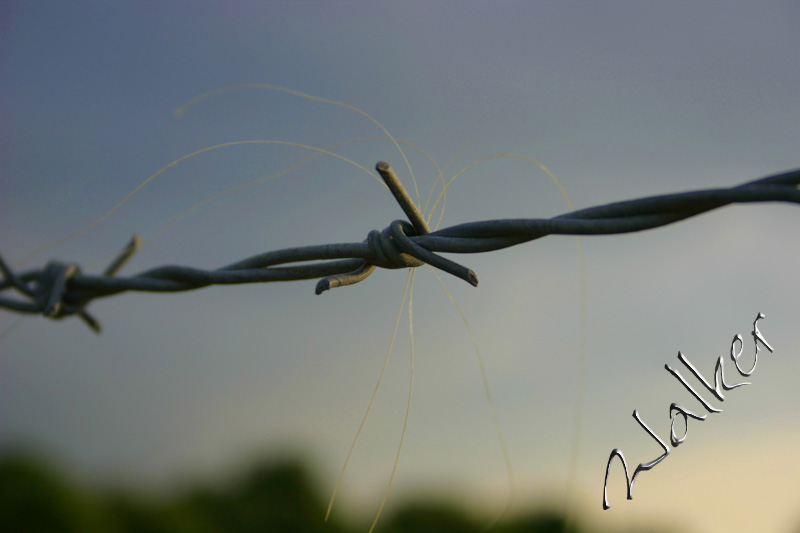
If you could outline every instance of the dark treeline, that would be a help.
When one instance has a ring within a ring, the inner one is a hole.
[[[225,486],[193,486],[162,497],[111,489],[89,490],[72,482],[57,468],[33,455],[19,452],[6,452],[0,456],[0,532],[153,533],[182,532],[190,533],[308,532],[343,533],[367,531],[369,522],[347,523],[336,517],[325,523],[323,519],[326,504],[304,464],[298,460],[279,460],[261,463]],[[426,502],[409,502],[395,512],[385,515],[378,524],[377,531],[389,533],[477,532],[486,530],[487,518],[472,516],[465,510],[449,505]],[[564,533],[564,518],[556,512],[540,511],[535,514],[507,519],[492,528],[495,533],[537,532]],[[568,531],[575,533],[591,531],[584,526],[572,526]]]

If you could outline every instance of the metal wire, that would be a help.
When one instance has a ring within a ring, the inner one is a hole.
[[[375,167],[412,223],[397,219],[382,231],[370,231],[365,242],[330,244],[290,248],[263,253],[215,270],[206,270],[183,266],[161,266],[127,278],[115,276],[141,245],[136,235],[101,275],[82,274],[77,265],[52,261],[43,268],[15,274],[0,256],[0,271],[5,279],[0,282],[0,292],[14,288],[28,299],[15,299],[0,295],[0,307],[21,313],[38,314],[55,319],[77,315],[96,332],[100,332],[100,323],[86,312],[86,307],[92,300],[128,291],[174,292],[192,290],[212,285],[303,280],[321,278],[316,287],[316,294],[338,287],[354,284],[364,280],[378,267],[390,269],[411,268],[429,264],[477,286],[477,277],[473,271],[433,252],[480,253],[509,247],[550,235],[603,235],[635,232],[667,225],[733,203],[770,202],[800,203],[800,169],[772,176],[730,188],[710,189],[641,198],[578,210],[549,219],[506,219],[466,223],[431,232],[419,210],[410,198],[388,163],[380,162]],[[305,265],[277,266],[309,261],[323,261]]]

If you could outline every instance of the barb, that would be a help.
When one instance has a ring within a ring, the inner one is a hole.
[[[263,253],[212,271],[182,266],[161,266],[128,278],[115,276],[140,246],[140,241],[137,235],[101,275],[82,274],[77,265],[67,265],[53,261],[44,268],[15,274],[0,256],[0,292],[15,288],[27,301],[0,296],[0,307],[21,313],[38,314],[57,319],[77,314],[98,334],[101,325],[84,310],[92,300],[128,291],[179,292],[215,285],[302,280],[321,278],[316,287],[317,294],[336,287],[351,285],[364,280],[378,267],[392,269],[417,267],[427,263],[477,286],[477,276],[473,271],[434,252],[461,253],[482,253],[510,247],[550,235],[603,235],[636,232],[668,225],[733,203],[772,202],[800,203],[800,169],[772,176],[730,188],[712,189],[655,196],[581,209],[549,219],[506,219],[466,223],[432,232],[389,165],[381,161],[375,166],[411,222],[396,220],[382,231],[372,230],[364,241],[356,243],[328,244],[284,249]],[[277,266],[310,261],[322,261],[303,265]]]

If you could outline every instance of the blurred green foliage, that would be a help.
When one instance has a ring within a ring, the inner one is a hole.
[[[51,464],[28,453],[8,452],[0,455],[0,532],[160,533],[314,532],[341,533],[367,530],[366,521],[356,525],[334,517],[326,523],[323,519],[326,503],[301,460],[273,460],[257,464],[246,473],[225,486],[196,486],[161,497],[111,490],[89,490],[79,488]],[[479,532],[485,530],[488,518],[472,516],[463,508],[426,501],[409,503],[381,519],[376,530],[387,533]],[[508,518],[491,529],[498,533],[522,532],[561,533],[566,532],[563,515],[548,511],[522,517]],[[589,530],[570,526],[569,533],[581,533]]]

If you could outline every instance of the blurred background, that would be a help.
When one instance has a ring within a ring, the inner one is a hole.
[[[0,248],[14,270],[36,269],[55,257],[98,273],[136,232],[146,241],[123,275],[170,263],[213,269],[265,251],[294,246],[359,241],[404,215],[372,170],[378,160],[390,161],[415,199],[412,168],[422,204],[441,171],[446,180],[480,157],[511,152],[536,159],[558,176],[576,209],[654,194],[734,185],[800,166],[800,8],[796,2],[205,2],[5,2],[0,5]],[[436,277],[425,267],[415,274],[413,293],[414,372],[412,404],[402,450],[378,531],[482,530],[509,506],[496,530],[562,530],[564,519],[583,530],[796,531],[800,528],[800,358],[797,205],[756,204],[731,206],[664,228],[635,234],[584,238],[586,342],[581,350],[581,269],[575,237],[550,237],[491,254],[452,257],[477,272],[480,287],[442,276],[475,335],[513,475],[510,479],[470,333]],[[57,322],[0,312],[0,506],[7,524],[53,516],[40,530],[280,530],[367,531],[384,498],[400,443],[409,391],[411,345],[408,308],[404,307],[385,377],[344,476],[327,527],[321,521],[388,352],[407,277],[403,271],[378,271],[361,284],[314,296],[314,281],[209,288],[181,294],[129,293],[97,301],[88,308],[105,327],[97,337],[77,318]],[[707,376],[738,332],[752,361],[751,325],[759,311],[767,316],[758,326],[776,352],[761,351],[752,385],[728,391],[720,413],[690,425],[687,440],[654,469],[637,477],[633,501],[625,500],[624,473],[616,462],[609,477],[610,510],[601,509],[606,462],[612,449],[622,448],[631,470],[662,452],[631,416],[633,409],[665,441],[669,436],[669,404],[676,402],[699,413],[703,407],[663,368],[681,351]],[[485,160],[459,175],[447,192],[443,226],[491,218],[550,217],[571,210],[555,183],[532,162],[509,157]],[[328,149],[366,168],[285,143],[236,145],[204,152],[167,169],[91,229],[48,249],[99,219],[150,176],[177,159],[208,146],[245,140],[281,141]],[[272,84],[356,107],[373,116],[402,144],[410,165],[377,125],[354,110],[257,84]]]

